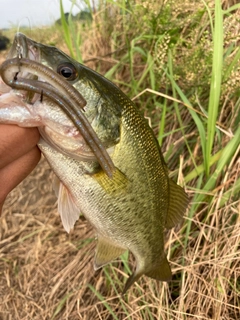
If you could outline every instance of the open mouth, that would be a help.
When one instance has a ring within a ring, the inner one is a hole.
[[[6,91],[6,86],[18,90],[19,94],[29,102],[34,103],[38,97],[42,102],[45,97],[60,108],[70,120],[86,142],[102,168],[109,177],[112,177],[115,167],[108,153],[87,119],[84,114],[83,108],[86,102],[80,93],[60,75],[40,62],[40,50],[36,47],[22,34],[18,33],[15,37],[13,46],[6,61],[4,61],[0,67],[0,74]]]

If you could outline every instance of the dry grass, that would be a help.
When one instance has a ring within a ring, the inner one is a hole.
[[[0,320],[21,319],[137,319],[208,319],[237,320],[240,315],[240,289],[239,285],[240,267],[239,257],[240,223],[239,218],[233,225],[231,221],[237,213],[238,203],[230,203],[222,209],[216,210],[216,203],[208,208],[209,214],[205,223],[201,220],[202,211],[193,217],[194,232],[191,236],[185,253],[179,250],[170,258],[175,280],[169,285],[144,278],[131,289],[127,298],[122,298],[107,279],[108,274],[113,278],[118,292],[122,291],[123,268],[120,262],[112,267],[94,273],[92,264],[95,244],[93,231],[86,221],[80,220],[69,236],[63,229],[56,208],[56,199],[51,187],[52,173],[43,159],[31,175],[11,193],[7,200],[1,217],[0,232]],[[183,248],[184,239],[181,235],[181,230],[172,230],[169,235],[167,245],[169,251],[179,242]],[[104,303],[90,290],[89,283],[101,293]],[[116,317],[107,310],[106,302]],[[220,201],[217,194],[215,202]],[[183,267],[182,256],[185,260]],[[116,276],[120,279],[118,283]]]

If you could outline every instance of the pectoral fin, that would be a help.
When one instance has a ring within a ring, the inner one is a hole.
[[[177,224],[181,222],[184,214],[188,205],[189,201],[188,197],[183,188],[176,184],[173,180],[169,179],[169,191],[170,195],[169,200],[169,206],[167,215],[166,219],[166,223],[165,227],[168,229],[172,228]]]
[[[60,181],[58,187],[55,179],[55,192],[58,193],[58,210],[59,214],[60,214],[64,229],[69,233],[71,228],[73,228],[75,223],[79,218],[80,214],[80,210],[79,209],[76,205],[71,195],[71,194],[62,182]]]
[[[111,243],[111,241],[107,238],[101,237],[103,236],[98,236],[98,240],[95,257],[94,264],[94,269],[96,270],[105,265],[109,263],[117,258],[127,250],[126,248],[123,248]]]
[[[128,180],[126,176],[117,168],[116,167],[112,178],[108,177],[104,171],[102,170],[101,170],[97,173],[95,173],[92,177],[97,180],[97,181],[105,191],[109,194],[111,194],[117,191],[121,191],[125,189],[126,189],[127,186],[129,181]]]

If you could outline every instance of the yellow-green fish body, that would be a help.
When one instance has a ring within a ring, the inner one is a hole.
[[[64,206],[64,202],[69,203],[69,198],[73,197],[73,201],[83,214],[96,229],[98,237],[98,241],[95,259],[95,268],[99,268],[115,259],[127,249],[132,252],[137,262],[137,269],[126,285],[125,292],[131,284],[143,274],[159,280],[166,281],[171,280],[171,272],[164,251],[164,245],[163,232],[165,227],[172,227],[181,220],[187,204],[187,197],[182,188],[176,185],[168,176],[167,169],[157,142],[145,119],[140,115],[130,100],[122,96],[121,99],[122,107],[119,143],[115,147],[111,157],[116,167],[123,173],[126,178],[116,175],[113,183],[101,170],[94,173],[95,163],[83,163],[68,157],[47,146],[45,142],[40,142],[39,146],[45,155],[56,174],[64,184],[65,188],[59,196],[59,201]],[[72,213],[67,209],[65,215]],[[169,201],[173,200],[172,207]]]
[[[78,76],[72,83],[82,95],[87,102],[85,108],[85,114],[104,146],[108,149],[116,169],[112,179],[107,176],[91,154],[86,145],[85,153],[89,155],[81,158],[81,149],[80,156],[73,156],[74,149],[68,148],[68,142],[63,139],[57,139],[58,130],[52,135],[55,126],[54,119],[60,116],[64,119],[64,113],[57,108],[56,115],[46,122],[41,130],[43,138],[39,141],[39,146],[61,183],[55,183],[58,195],[59,210],[65,229],[70,231],[81,212],[96,230],[98,239],[95,260],[96,269],[114,260],[127,250],[132,252],[136,260],[136,269],[125,285],[124,292],[142,275],[146,275],[152,278],[164,281],[171,280],[171,271],[164,252],[164,240],[163,236],[164,228],[171,228],[180,221],[186,209],[188,202],[187,196],[183,189],[173,182],[168,176],[167,168],[157,141],[147,122],[137,110],[133,103],[112,83],[100,75],[70,58],[56,48],[41,45],[26,38],[29,43],[40,53],[38,60],[59,73],[59,65],[69,64],[74,66]],[[47,101],[45,107],[54,112],[56,108]],[[70,140],[76,139],[70,135]],[[56,140],[60,144],[56,147]]]

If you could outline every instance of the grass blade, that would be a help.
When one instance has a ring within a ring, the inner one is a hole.
[[[220,0],[215,0],[215,21],[213,37],[213,52],[212,73],[209,102],[208,109],[207,134],[206,146],[205,165],[206,173],[208,177],[210,173],[210,161],[213,143],[215,135],[216,121],[217,120],[219,103],[221,90],[222,73],[223,57],[223,14]]]

